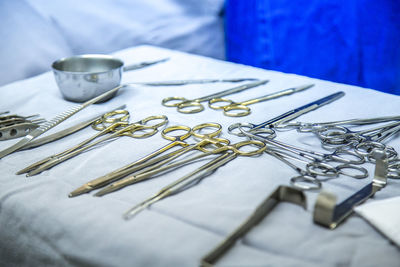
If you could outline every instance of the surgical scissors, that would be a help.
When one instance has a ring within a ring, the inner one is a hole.
[[[180,192],[184,189],[202,179],[207,175],[211,174],[217,169],[238,156],[252,156],[263,153],[267,146],[262,142],[255,140],[247,140],[231,145],[224,145],[215,149],[215,150],[208,152],[215,154],[224,152],[223,154],[200,167],[170,184],[164,187],[154,195],[128,210],[124,215],[124,219],[129,219],[139,212],[153,204],[169,196]],[[249,151],[241,151],[240,148],[248,145],[257,147],[256,149]]]
[[[178,112],[184,113],[188,114],[201,112],[205,108],[200,102],[208,101],[214,98],[218,98],[224,96],[236,93],[241,92],[248,89],[262,85],[270,81],[268,80],[262,80],[246,84],[216,93],[195,99],[189,100],[183,97],[176,97],[176,96],[164,98],[162,101],[162,105],[169,107],[177,107]]]
[[[247,106],[249,105],[269,100],[288,95],[305,90],[314,86],[314,84],[305,85],[296,87],[283,90],[256,98],[255,98],[240,102],[233,102],[232,100],[223,98],[214,98],[209,100],[208,104],[210,108],[217,110],[223,110],[224,115],[232,117],[239,117],[248,115],[251,113],[251,109]]]
[[[240,127],[244,127],[248,128],[252,131],[262,128],[272,128],[282,123],[287,122],[302,115],[306,113],[314,110],[322,106],[330,103],[342,97],[345,93],[341,91],[335,93],[322,98],[297,108],[284,113],[274,118],[262,123],[257,125],[250,123],[237,123],[233,124],[228,127],[228,132],[231,134],[242,137],[244,135],[240,132],[234,131]]]
[[[154,175],[166,170],[177,167],[209,155],[213,153],[215,149],[209,150],[205,147],[210,144],[219,147],[225,144],[229,144],[229,140],[217,137],[222,129],[222,125],[215,123],[203,123],[191,128],[184,126],[172,126],[163,130],[161,134],[164,138],[172,141],[172,144],[176,142],[181,142],[182,137],[186,138],[190,136],[196,137],[201,139],[197,143],[188,145],[173,155],[141,171],[117,181],[95,194],[95,196],[101,196],[115,191],[132,184],[142,181],[151,177]],[[167,163],[172,161],[184,154],[196,149],[206,153],[204,153],[177,163],[166,165]],[[178,130],[185,130],[188,132],[184,135],[172,136],[168,135],[168,133]],[[204,133],[200,133],[200,131],[206,129],[214,129],[214,131],[206,134]]]
[[[164,125],[168,122],[168,118],[164,115],[158,116],[151,116],[136,122],[130,124],[127,122],[120,119],[121,112],[117,111],[113,111],[108,114],[104,115],[102,120],[96,121],[93,128],[101,131],[95,135],[87,139],[75,146],[62,152],[39,161],[16,173],[18,174],[27,173],[27,176],[31,176],[35,175],[75,156],[86,150],[106,141],[119,136],[129,136],[135,138],[145,138],[153,135],[158,132],[158,128]],[[116,122],[112,123],[106,127],[105,123],[113,121],[110,117],[117,115]],[[149,122],[161,120],[161,121],[150,126]],[[127,118],[126,113],[121,113],[125,115],[121,118]],[[104,135],[105,136],[95,141],[94,140]],[[106,134],[111,132],[110,136]]]
[[[100,177],[90,181],[70,193],[69,196],[72,197],[97,189],[124,177],[128,175],[164,160],[170,158],[180,152],[186,147],[190,145],[184,141],[188,138],[193,135],[192,128],[187,126],[179,125],[177,126],[170,126],[164,129],[161,134],[164,139],[172,141],[170,143],[144,157],[139,160],[120,168]],[[222,127],[218,124],[210,123],[206,126],[209,128],[214,128],[214,132],[209,132],[207,136],[212,138],[217,136],[221,133]],[[177,146],[181,146],[182,148],[163,156],[153,159],[155,157]],[[171,133],[175,133],[175,135],[171,135]],[[149,172],[149,169],[145,170]]]
[[[353,131],[343,126],[327,126],[323,129],[314,132],[320,139],[323,146],[344,146],[346,145],[355,149],[356,153],[366,157],[373,162],[372,153],[374,149],[379,149],[385,151],[390,162],[397,157],[397,152],[391,147],[385,145],[382,142],[392,136],[400,132],[400,122],[393,122],[391,123],[369,129],[357,131]]]
[[[297,170],[301,176],[291,179],[293,186],[297,180],[310,180],[308,176],[318,176],[316,175],[333,177],[342,174],[353,178],[360,179],[368,177],[368,172],[364,167],[356,166],[364,163],[365,161],[364,157],[352,151],[344,150],[338,150],[328,154],[318,152],[301,148],[278,141],[273,139],[274,134],[270,133],[274,129],[266,129],[267,136],[262,136],[263,129],[260,129],[256,132],[247,132],[239,126],[241,133],[249,138],[264,142],[279,149],[279,150],[268,147],[267,153],[271,154]],[[297,160],[301,161],[307,164],[306,167],[307,171],[299,171],[299,169],[286,160],[283,160],[284,157],[288,157]],[[345,169],[360,172],[359,174],[355,174],[345,171]],[[329,163],[338,163],[334,166],[330,165]],[[302,189],[310,189],[299,186],[296,186]],[[352,159],[346,158],[345,156],[351,157]],[[320,186],[318,182],[316,186]]]

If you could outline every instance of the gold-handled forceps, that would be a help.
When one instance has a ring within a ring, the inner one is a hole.
[[[223,114],[227,116],[234,117],[239,117],[248,115],[251,113],[251,109],[247,106],[249,105],[266,101],[298,92],[311,88],[315,84],[306,84],[308,85],[297,86],[299,87],[290,88],[269,94],[259,97],[240,102],[235,102],[229,99],[223,98],[214,98],[209,100],[208,104],[210,108],[217,110],[223,110]]]
[[[129,116],[123,111],[115,111],[108,114],[106,114],[102,119],[95,122],[93,128],[100,131],[100,132],[88,139],[75,146],[60,153],[46,158],[36,163],[35,163],[20,171],[16,174],[28,173],[27,176],[35,175],[54,166],[79,154],[82,152],[99,144],[117,137],[124,136],[129,136],[135,138],[145,138],[153,135],[158,132],[158,128],[164,125],[168,122],[168,118],[164,115],[158,116],[151,116],[136,122],[130,124],[123,119]],[[149,121],[156,122],[153,126],[149,124]],[[117,116],[116,122],[113,122],[113,116]],[[122,118],[120,117],[122,113]],[[112,134],[105,135],[109,133]]]
[[[186,126],[170,126],[163,130],[161,135],[162,135],[164,139],[170,140],[171,142],[161,148],[138,160],[120,168],[100,177],[90,181],[81,186],[70,193],[69,196],[72,197],[80,195],[102,187],[108,184],[124,177],[134,172],[144,168],[152,165],[158,162],[169,158],[176,154],[189,145],[189,144],[184,141],[191,136],[191,128]],[[178,146],[182,147],[182,148],[163,156],[156,158],[155,157]],[[221,127],[218,127],[214,133],[209,133],[209,137],[214,137],[220,134],[221,130]],[[174,137],[167,134],[175,131]],[[179,131],[182,134],[175,134]]]
[[[172,126],[163,130],[161,134],[164,138],[172,141],[172,144],[180,140],[183,136],[187,137],[192,136],[201,140],[194,144],[188,144],[183,148],[155,164],[113,183],[95,194],[95,196],[102,196],[120,189],[127,186],[150,178],[155,175],[167,170],[169,170],[200,159],[204,157],[212,154],[214,150],[209,151],[207,147],[209,145],[213,145],[213,147],[218,147],[229,144],[229,140],[217,137],[220,133],[222,129],[222,125],[215,123],[203,123],[192,128],[185,126]],[[200,154],[190,158],[187,158],[181,161],[169,164],[168,163],[193,150],[199,150],[206,153]],[[186,131],[186,134],[175,136],[170,135],[170,133],[178,131]],[[208,133],[200,133],[203,131],[208,130]]]
[[[188,114],[201,112],[205,107],[200,103],[203,102],[208,101],[215,98],[219,98],[228,95],[241,92],[245,90],[259,86],[267,83],[269,80],[260,80],[262,81],[257,81],[239,86],[216,93],[202,97],[194,99],[189,100],[183,97],[176,97],[176,96],[164,98],[162,101],[162,105],[169,107],[176,107],[179,112]]]
[[[193,171],[170,184],[164,187],[154,195],[130,209],[124,214],[124,219],[131,219],[134,215],[148,207],[154,203],[159,201],[169,196],[180,192],[186,188],[202,179],[206,176],[212,174],[215,170],[236,158],[238,156],[251,156],[258,155],[264,152],[267,146],[262,142],[255,140],[247,140],[231,145],[224,145],[206,153],[207,154],[216,154],[223,153],[223,154],[214,159]],[[247,146],[251,146],[256,148],[250,151],[246,150],[240,150],[241,148]]]

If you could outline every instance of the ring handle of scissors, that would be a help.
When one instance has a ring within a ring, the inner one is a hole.
[[[306,167],[307,172],[311,174],[311,175],[329,177],[337,177],[339,173],[338,174],[338,170],[334,167],[328,164],[323,162],[318,162],[314,161],[307,164]]]
[[[228,128],[228,133],[239,137],[243,137],[246,135],[240,131],[242,130],[244,131],[243,128],[248,128],[246,129],[252,130],[255,126],[254,124],[248,123],[237,123],[230,125]],[[244,132],[248,132],[250,131],[246,131]]]
[[[365,157],[353,151],[348,150],[344,149],[337,149],[331,154],[327,156],[327,159],[346,164],[362,164],[366,162]],[[350,156],[354,158],[352,159],[346,158],[345,156]]]
[[[113,124],[117,122],[128,122],[130,115],[128,111],[126,110],[113,110],[115,111],[108,112],[104,114],[101,118],[95,121],[92,125],[93,130],[101,131],[105,129],[111,124]]]
[[[224,98],[215,98],[210,100],[209,99],[208,106],[211,108],[215,110],[222,110],[226,107],[231,105],[235,103],[232,100]],[[222,104],[225,103],[224,105]]]
[[[162,105],[168,107],[177,107],[181,104],[186,102],[190,102],[191,101],[183,97],[174,96],[172,97],[168,97],[163,99],[162,101]]]
[[[239,104],[234,104],[236,105],[231,105],[224,108],[223,111],[224,115],[231,117],[240,117],[249,115],[251,113],[251,109],[247,106]]]
[[[198,113],[204,110],[204,107],[200,102],[196,101],[187,101],[178,105],[177,108],[178,112],[186,114],[189,114]]]
[[[144,119],[137,123],[144,125],[150,126],[156,128],[158,128],[165,125],[168,121],[168,117],[164,115],[153,115],[155,116],[150,116]],[[161,120],[160,122],[152,125],[150,125],[147,123],[151,121],[155,121],[157,120]]]
[[[135,138],[146,138],[152,136],[158,132],[158,130],[156,127],[152,126],[145,125],[139,124],[132,124],[128,126],[122,131],[121,135],[128,136]],[[135,134],[135,132],[142,132],[139,134]]]
[[[245,140],[247,141],[242,141],[231,146],[235,149],[232,150],[239,155],[244,156],[249,156],[258,155],[264,152],[267,148],[265,143],[257,140]],[[248,151],[241,150],[239,149],[246,146],[251,146],[256,148],[256,149]]]
[[[221,131],[222,131],[222,127],[220,124],[216,123],[203,123],[193,127],[191,132],[193,136],[200,138],[204,138],[207,137],[212,138],[217,136],[220,135]],[[201,133],[202,129],[203,131],[205,129],[216,129],[212,132],[206,133]]]
[[[182,141],[186,139],[192,135],[191,128],[186,126],[180,125],[176,125],[178,126],[170,126],[164,129],[161,133],[162,137],[167,140],[174,141]],[[183,131],[186,133],[179,135],[177,135],[171,136],[167,134],[175,131]]]
[[[300,189],[301,190],[318,190],[322,187],[322,183],[315,177],[308,175],[299,175],[301,176],[296,176],[291,178],[290,180],[290,184],[296,188]]]
[[[343,164],[336,166],[337,171],[338,169],[338,173],[352,178],[359,179],[363,179],[368,177],[368,171],[364,167],[348,164]],[[355,174],[351,172],[347,172],[343,170],[349,169],[353,171],[358,171],[361,173],[359,174]]]
[[[358,143],[355,147],[355,149],[356,153],[365,157],[367,157],[371,156],[374,149],[386,150],[386,145],[385,145],[382,143],[374,141],[365,141]]]

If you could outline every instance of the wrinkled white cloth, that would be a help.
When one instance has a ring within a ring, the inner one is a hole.
[[[192,53],[223,59],[225,55],[223,19],[220,15],[224,0],[204,0],[200,1],[192,0],[159,0],[155,1],[139,0],[57,0],[53,1],[33,0],[21,0],[19,1],[0,1],[0,37],[3,41],[0,50],[0,85],[27,78],[50,70],[51,63],[60,58],[79,54],[96,53],[105,54],[129,47],[144,44],[149,44]]]
[[[149,138],[139,139],[123,137],[79,155],[39,175],[29,178],[14,174],[19,170],[45,157],[62,151],[93,135],[95,131],[89,128],[78,133],[35,149],[14,153],[0,160],[0,266],[199,266],[200,259],[250,215],[256,206],[280,184],[288,185],[291,177],[298,175],[295,171],[267,154],[257,157],[239,157],[221,168],[195,186],[155,204],[127,222],[121,218],[124,212],[168,184],[200,166],[204,161],[189,165],[100,198],[92,197],[93,193],[70,199],[68,193],[87,182],[140,158],[167,144],[159,133]],[[161,105],[162,98],[173,96],[196,98],[236,86],[239,84],[214,84],[162,87],[134,86],[120,90],[116,97],[104,103],[91,106],[75,115],[47,133],[53,133],[99,113],[126,104],[133,122],[151,115],[165,114],[169,119],[169,125],[186,125],[192,127],[203,122],[219,122],[223,127],[223,135],[234,143],[243,139],[227,134],[227,126],[237,122],[261,123],[287,111],[341,90],[347,94],[342,98],[296,119],[308,123],[353,118],[364,118],[388,115],[398,115],[400,97],[362,88],[313,79],[307,77],[264,70],[185,53],[149,46],[138,46],[114,54],[128,64],[169,57],[169,61],[140,70],[123,73],[123,82],[210,78],[229,78],[248,77],[271,80],[268,84],[226,97],[235,101],[242,101],[302,84],[315,83],[314,87],[303,92],[250,106],[252,112],[248,117],[231,118],[207,107],[203,112],[187,115]],[[334,231],[312,224],[312,214],[317,192],[307,192],[308,210],[289,203],[281,203],[256,227],[217,263],[222,266],[398,266],[400,259],[399,249],[358,216],[352,216]],[[48,120],[76,104],[63,100],[51,72],[0,87],[0,109],[23,115],[39,114]],[[323,183],[323,188],[338,195],[339,202],[370,182],[371,178],[359,180],[341,176]],[[277,132],[279,140],[303,147],[322,151],[318,140],[312,134],[300,134],[295,131]],[[374,197],[379,199],[399,196],[400,181],[394,180]],[[400,140],[394,139],[388,143],[400,152]],[[0,142],[0,149],[6,148],[17,140]],[[363,165],[373,173],[373,163]]]
[[[360,215],[369,222],[389,239],[393,241],[396,245],[400,247],[400,215],[399,211],[400,203],[400,197],[395,197],[376,201],[372,200],[362,205],[355,208],[356,213]]]

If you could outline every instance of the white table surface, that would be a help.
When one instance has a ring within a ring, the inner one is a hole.
[[[164,186],[205,162],[198,162],[100,198],[87,194],[74,198],[67,198],[68,193],[88,181],[142,157],[168,143],[158,134],[146,139],[121,138],[75,157],[39,175],[28,178],[22,175],[14,175],[17,171],[38,160],[61,151],[94,134],[94,130],[88,128],[78,133],[38,148],[14,153],[0,160],[0,262],[2,266],[198,266],[201,258],[250,215],[256,206],[279,185],[289,185],[290,178],[296,175],[294,170],[266,154],[259,157],[240,157],[224,166],[192,188],[157,203],[127,222],[121,218],[126,210],[157,191]],[[170,96],[198,97],[232,87],[237,84],[216,84],[163,87],[136,86],[121,90],[116,97],[105,103],[91,106],[50,131],[48,134],[125,103],[133,121],[152,115],[168,115],[170,125],[184,124],[191,127],[204,122],[217,122],[224,126],[223,136],[234,142],[242,140],[227,134],[227,127],[234,122],[261,123],[289,110],[337,91],[343,91],[347,94],[339,100],[300,117],[299,121],[330,121],[351,118],[364,118],[399,114],[400,97],[358,87],[324,81],[296,75],[264,70],[150,46],[140,46],[115,53],[127,64],[169,57],[168,62],[139,70],[123,73],[123,82],[150,81],[203,78],[226,78],[251,77],[271,80],[268,84],[228,97],[238,101],[307,83],[315,83],[315,87],[303,92],[267,102],[251,105],[252,114],[246,117],[236,118],[225,117],[222,113],[208,108],[201,113],[186,115],[161,105],[161,99]],[[292,204],[282,203],[218,262],[219,266],[400,266],[400,250],[359,216],[353,215],[335,230],[329,230],[312,223],[313,208],[318,192],[306,192],[308,204],[307,211]],[[0,87],[0,110],[22,115],[39,114],[48,120],[75,104],[64,100],[58,90],[52,73],[48,72],[39,76]],[[337,194],[340,202],[371,181],[371,177],[361,180],[342,177],[323,183],[323,188]],[[317,139],[310,134],[301,134],[291,131],[278,134],[278,139],[316,150],[320,149]],[[398,196],[400,191],[400,181],[389,180],[388,185],[374,197],[378,200]],[[1,141],[0,150],[12,145],[17,140]],[[399,151],[400,140],[390,140],[389,144]],[[365,164],[372,174],[374,165]]]

